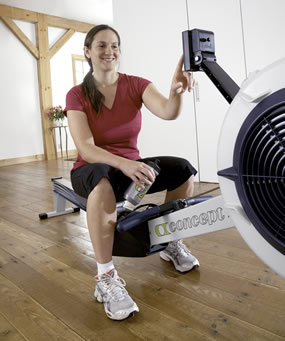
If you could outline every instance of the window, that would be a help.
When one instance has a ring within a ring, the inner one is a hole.
[[[72,55],[72,61],[73,73],[73,77],[74,85],[78,85],[78,84],[82,83],[84,77],[90,69],[90,67],[84,56],[80,55]]]

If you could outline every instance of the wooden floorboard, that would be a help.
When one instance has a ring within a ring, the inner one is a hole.
[[[96,261],[88,233],[85,211],[42,221],[37,217],[39,213],[53,210],[53,199],[50,178],[56,176],[68,177],[73,162],[60,160],[40,161],[0,168],[0,340],[25,340],[38,341],[61,340],[197,340],[233,340],[266,341],[285,340],[285,280],[274,273],[250,250],[235,228],[194,237],[184,241],[200,261],[200,268],[188,273],[178,273],[171,264],[160,259],[158,254],[143,259],[114,257],[120,276],[126,280],[129,293],[139,305],[140,313],[133,318],[120,322],[111,321],[105,315],[102,304],[97,303],[93,297],[95,283],[93,278],[96,273]],[[220,195],[218,184],[195,183],[195,195]],[[159,203],[163,201],[165,193],[159,193],[148,197],[144,200]]]

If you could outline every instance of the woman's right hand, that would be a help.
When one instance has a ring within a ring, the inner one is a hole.
[[[153,183],[155,179],[155,175],[154,170],[150,166],[145,163],[131,160],[125,159],[120,164],[119,168],[123,173],[134,181],[137,185],[142,187],[142,183],[149,185]]]

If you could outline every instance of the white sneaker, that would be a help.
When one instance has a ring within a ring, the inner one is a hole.
[[[94,295],[98,302],[103,303],[105,311],[107,315],[110,319],[117,320],[122,320],[134,315],[139,312],[139,310],[136,304],[128,294],[127,290],[124,288],[126,283],[123,279],[118,276],[117,271],[114,269],[109,272],[100,276],[95,277],[96,282],[96,287]]]
[[[167,248],[160,252],[160,256],[163,260],[168,261],[172,261],[177,271],[184,272],[189,271],[196,267],[200,266],[199,262],[191,253],[188,249],[185,244],[183,244],[182,240],[177,240],[179,241],[170,242],[167,247]]]

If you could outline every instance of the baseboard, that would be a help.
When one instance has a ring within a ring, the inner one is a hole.
[[[41,161],[45,160],[45,155],[43,154],[39,154],[37,155],[33,155],[21,157],[6,159],[0,160],[0,167],[7,166],[9,166],[19,164],[32,162],[37,161]],[[69,150],[68,153],[68,158],[75,158],[77,155],[77,151],[75,150]],[[59,151],[58,153],[58,159],[62,158],[61,157],[61,153]],[[66,159],[66,155],[67,154],[63,153],[63,159]]]
[[[44,154],[40,154],[38,155],[34,155],[22,157],[13,158],[0,160],[0,167],[13,165],[18,164],[31,162],[36,161],[40,161],[45,160],[45,158]]]

